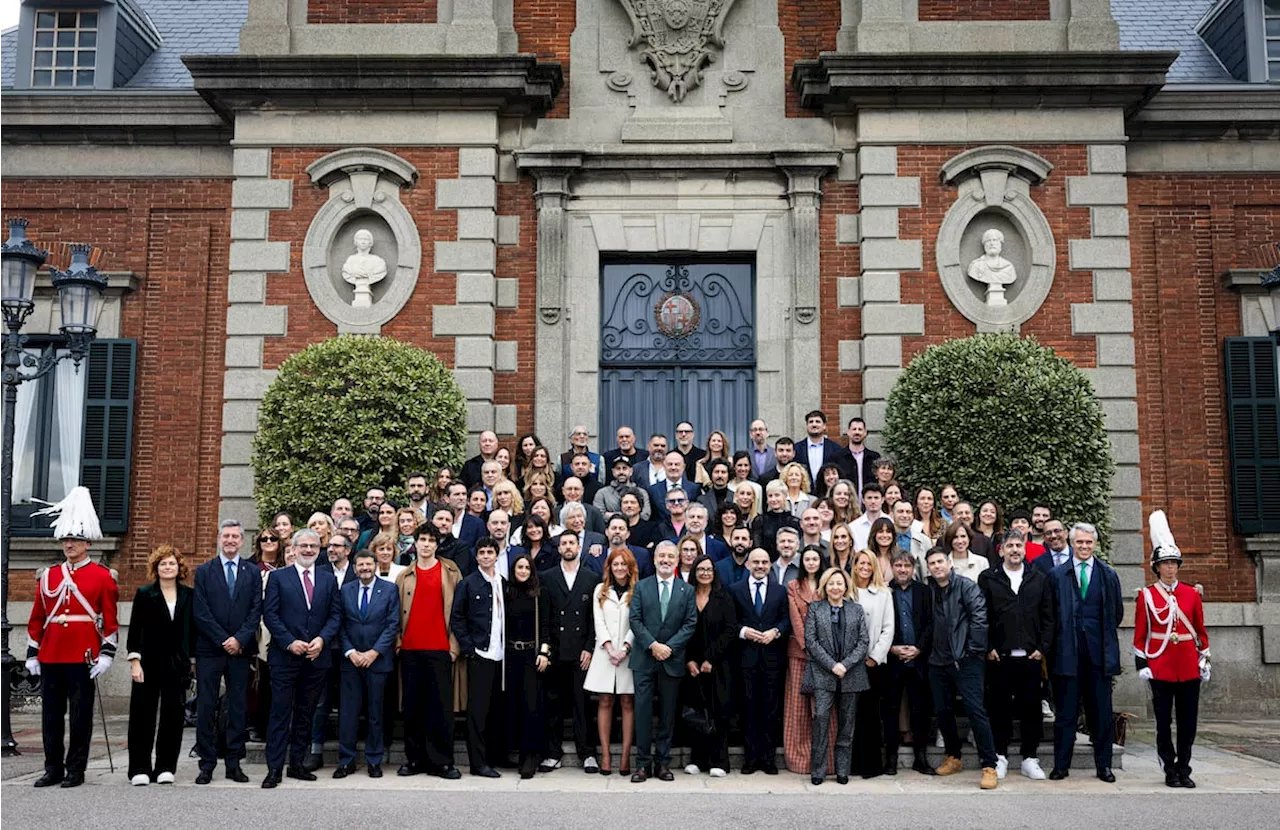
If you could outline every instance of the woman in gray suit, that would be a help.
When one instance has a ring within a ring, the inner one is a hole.
[[[811,688],[814,700],[813,734],[811,744],[811,783],[818,786],[825,779],[829,736],[830,710],[836,706],[838,727],[834,756],[838,783],[847,785],[852,761],[852,745],[858,693],[870,687],[864,663],[869,648],[869,635],[864,612],[857,602],[848,598],[850,586],[848,574],[837,568],[830,568],[824,573],[819,586],[819,595],[825,598],[812,603],[805,621],[805,637],[808,660],[803,687]]]

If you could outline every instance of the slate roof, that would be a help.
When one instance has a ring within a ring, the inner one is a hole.
[[[1238,83],[1226,71],[1195,31],[1196,25],[1206,12],[1215,4],[1216,0],[1111,0],[1112,13],[1120,28],[1121,48],[1127,50],[1161,50],[1176,49],[1181,53],[1166,76],[1169,83]]]

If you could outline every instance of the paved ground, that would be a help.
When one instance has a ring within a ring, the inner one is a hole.
[[[194,765],[183,752],[177,787],[128,788],[123,770],[125,723],[121,716],[109,718],[117,773],[108,772],[104,743],[98,733],[86,786],[70,791],[36,790],[29,785],[40,770],[39,725],[35,716],[15,715],[14,732],[25,755],[3,761],[2,809],[15,828],[129,827],[306,828],[350,827],[353,809],[361,816],[360,825],[411,826],[441,822],[458,827],[521,828],[599,827],[601,809],[614,816],[643,815],[645,823],[663,828],[719,826],[733,815],[733,827],[778,829],[831,823],[828,805],[866,821],[882,821],[885,826],[1002,828],[1027,826],[1029,816],[1061,816],[1074,827],[1148,827],[1156,815],[1186,814],[1213,828],[1273,828],[1280,803],[1280,764],[1264,759],[1280,751],[1280,721],[1205,723],[1195,762],[1196,791],[1165,789],[1148,732],[1140,726],[1130,732],[1123,770],[1113,786],[1078,772],[1065,782],[1030,782],[1013,771],[996,792],[979,792],[976,771],[947,778],[928,778],[909,772],[838,787],[833,780],[814,788],[805,777],[784,773],[776,777],[731,775],[719,781],[677,773],[676,782],[633,785],[616,775],[605,779],[568,769],[523,782],[510,773],[497,782],[465,777],[456,783],[426,777],[369,779],[361,773],[339,782],[329,778],[330,767],[316,784],[287,781],[276,791],[261,791],[262,765],[247,765],[252,785],[236,785],[219,778],[209,787],[193,786]],[[826,802],[840,796],[857,796],[853,802]],[[599,800],[602,790],[611,794],[607,806]]]

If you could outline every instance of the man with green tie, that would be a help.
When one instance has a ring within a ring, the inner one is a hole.
[[[630,780],[640,784],[652,776],[668,782],[674,777],[669,768],[671,739],[678,710],[678,695],[685,668],[684,650],[696,627],[697,612],[694,589],[682,579],[675,577],[678,558],[676,544],[663,540],[655,548],[653,557],[656,574],[640,581],[631,602],[630,625],[634,640],[634,650],[629,657],[635,688],[637,766]],[[656,695],[658,704],[658,724],[652,728]]]

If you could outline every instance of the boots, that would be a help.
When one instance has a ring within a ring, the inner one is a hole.
[[[886,747],[885,754],[883,772],[887,775],[896,775],[898,771],[898,752],[896,747]]]
[[[935,776],[937,773],[928,761],[925,750],[917,747],[914,751],[914,761],[912,767],[913,770],[927,776]]]

